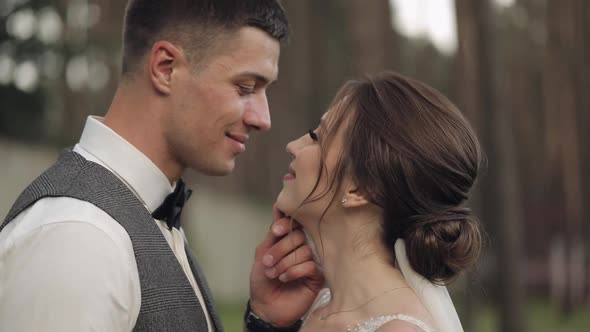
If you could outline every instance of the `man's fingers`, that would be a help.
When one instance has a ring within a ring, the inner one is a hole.
[[[260,257],[266,254],[275,244],[295,230],[302,228],[302,226],[297,222],[288,218],[283,212],[279,210],[275,204],[273,207],[273,222],[263,241],[257,246],[256,251],[256,257]],[[272,253],[269,255],[273,255]]]
[[[266,276],[272,279],[280,275],[293,266],[312,260],[312,252],[310,247],[306,245],[302,245],[282,259],[276,264],[271,268],[267,268],[265,271]]]
[[[285,216],[285,214],[281,211],[278,208],[276,204],[274,204],[272,208],[273,212],[273,223],[279,219],[284,218]]]
[[[265,266],[270,268],[275,266],[274,265],[306,242],[306,239],[303,231],[298,229],[290,232],[285,236],[273,245],[264,255],[262,261]]]
[[[263,255],[272,247],[284,237],[288,235],[294,231],[302,227],[298,222],[290,220],[286,218],[282,218],[273,222],[263,241],[259,244],[256,250],[256,257]]]
[[[302,226],[297,222],[287,218],[283,218],[276,220],[271,226],[271,230],[274,236],[277,237],[282,237],[295,230],[302,228]]]
[[[283,282],[288,282],[309,277],[316,277],[320,275],[318,268],[315,262],[309,260],[305,262],[291,267],[281,274],[279,275],[278,279]]]

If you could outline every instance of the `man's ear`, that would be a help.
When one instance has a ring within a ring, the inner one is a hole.
[[[185,60],[184,53],[178,48],[171,43],[166,41],[157,41],[152,47],[148,63],[148,73],[150,81],[155,90],[160,94],[169,95],[171,90],[171,85],[173,73],[174,70],[178,69],[180,63]]]

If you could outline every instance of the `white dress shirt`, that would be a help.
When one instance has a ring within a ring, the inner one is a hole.
[[[0,331],[131,331],[135,325],[140,309],[141,297],[138,271],[130,238],[122,226],[105,212],[88,202],[66,197],[41,199],[20,214],[0,232]],[[73,150],[85,158],[107,168],[122,180],[136,195],[150,212],[154,211],[173,189],[165,175],[147,157],[101,122],[100,117],[89,117],[80,140]],[[187,276],[202,306],[206,312],[203,299],[189,265],[185,250],[184,233],[176,228],[169,230],[164,221],[155,220]],[[208,330],[212,331],[211,319],[206,311]]]

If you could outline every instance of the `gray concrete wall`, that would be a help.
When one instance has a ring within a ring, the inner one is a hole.
[[[55,161],[59,153],[58,149],[39,146],[28,145],[0,140],[0,215],[3,220],[8,211],[22,190],[46,168]]]

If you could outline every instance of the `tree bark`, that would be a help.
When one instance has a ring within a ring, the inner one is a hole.
[[[349,0],[349,20],[351,28],[353,63],[353,68],[355,75],[369,75],[377,73],[384,70],[393,68],[396,62],[393,50],[394,48],[395,34],[392,27],[390,4],[389,0],[374,0],[370,1],[362,0]]]
[[[543,185],[545,177],[544,168],[537,166],[544,164],[543,142],[544,138],[543,123],[543,100],[538,82],[542,82],[542,67],[544,46],[539,38],[543,33],[542,28],[544,24],[541,7],[537,1],[531,0],[517,0],[512,11],[523,13],[524,17],[519,18],[525,22],[517,22],[514,18],[506,32],[510,39],[510,47],[505,61],[509,67],[508,76],[504,81],[508,89],[506,96],[513,113],[513,120],[517,154],[517,164],[520,187],[527,191],[527,195],[522,196],[523,217],[528,231],[527,236],[541,241],[530,241],[526,243],[526,253],[528,258],[537,261],[543,261],[546,257],[548,247],[546,243],[549,239],[551,224],[550,211],[538,208],[543,205]]]
[[[491,5],[489,0],[484,1],[456,0],[458,40],[458,90],[461,94],[459,103],[478,131],[487,154],[489,167],[486,177],[482,179],[480,200],[482,216],[492,234],[497,251],[497,261],[502,263],[501,268],[497,270],[498,306],[501,316],[501,330],[511,332],[526,331],[524,307],[524,281],[521,274],[523,263],[520,230],[520,199],[518,191],[514,145],[514,140],[510,126],[511,122],[507,106],[496,102],[495,50],[492,37],[493,25]]]
[[[565,272],[567,283],[567,292],[560,301],[563,313],[570,313],[579,300],[576,289],[578,284],[574,261],[576,246],[583,242],[582,235],[584,231],[583,216],[583,196],[578,127],[578,111],[583,105],[586,92],[580,91],[580,84],[583,84],[584,78],[579,76],[584,60],[580,56],[584,49],[578,44],[584,37],[579,36],[582,18],[578,12],[578,0],[549,0],[547,4],[547,21],[547,47],[544,74],[545,116],[546,130],[548,137],[546,148],[547,158],[549,162],[549,179],[555,178],[562,194],[563,220],[555,220],[562,225],[557,235],[564,236],[566,245],[565,252],[569,264]]]

